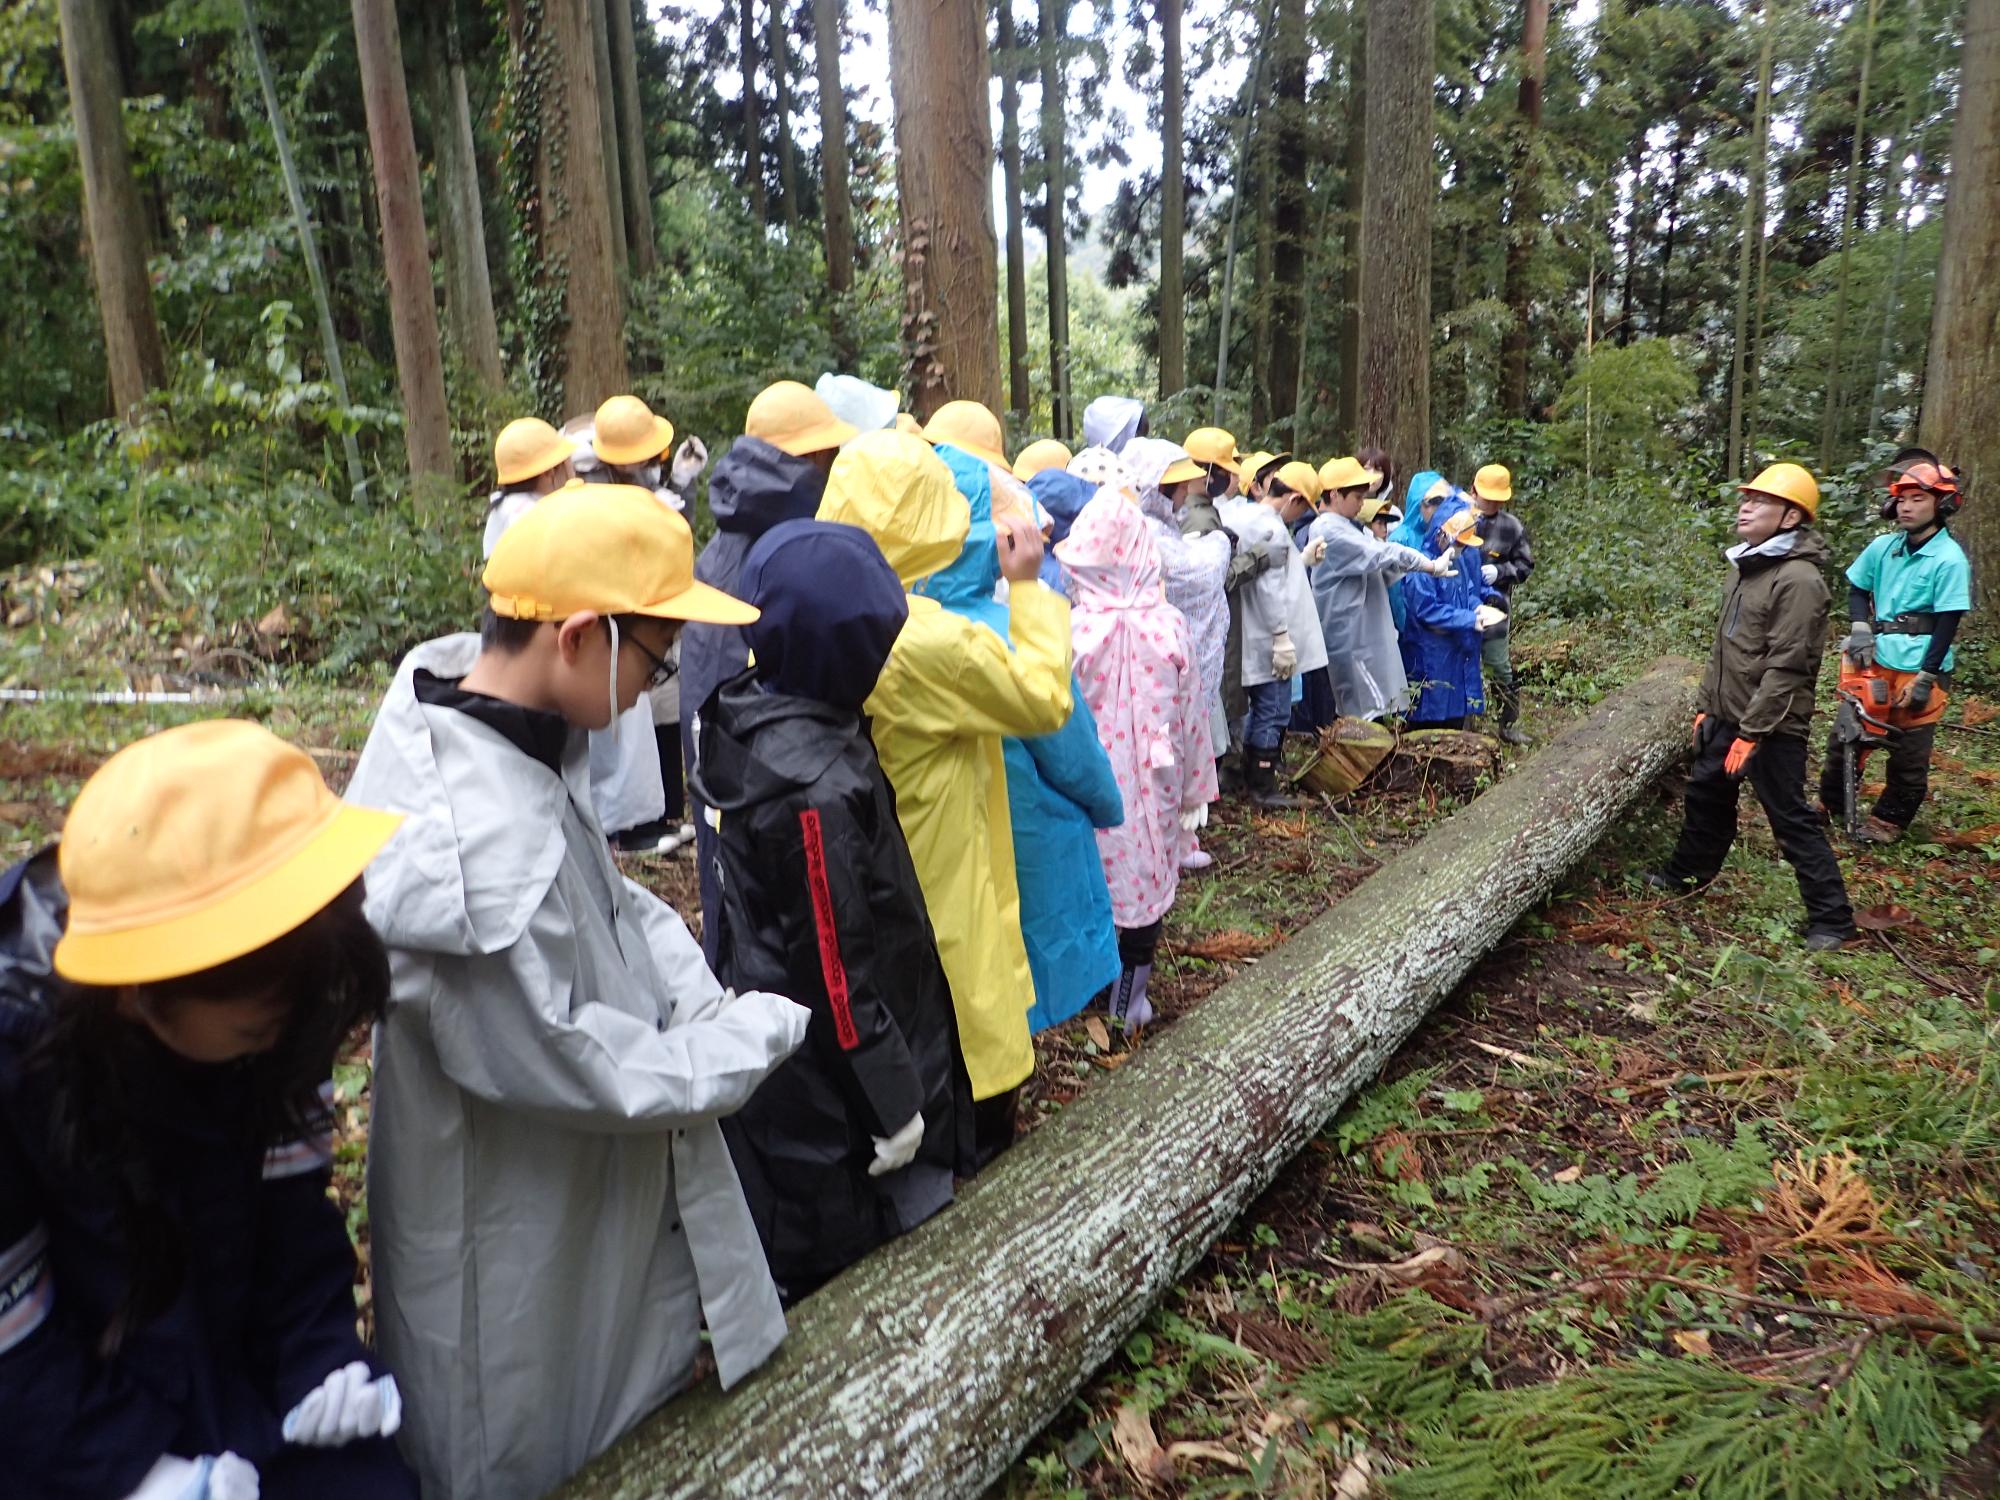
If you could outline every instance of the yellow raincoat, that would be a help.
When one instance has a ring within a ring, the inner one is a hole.
[[[1010,650],[995,633],[912,593],[909,615],[866,706],[880,762],[893,790],[955,1004],[960,1044],[976,1100],[1014,1089],[1032,1073],[1034,1057],[1026,1013],[1035,995],[1022,935],[1001,737],[1036,737],[1062,728],[1071,712],[1069,608],[1060,595],[1033,581],[1011,585]],[[907,589],[956,560],[968,533],[969,509],[943,462],[919,439],[889,431],[867,434],[847,445],[833,467],[817,518],[856,526],[873,536]]]

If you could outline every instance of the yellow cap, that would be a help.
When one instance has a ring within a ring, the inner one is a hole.
[[[1240,472],[1236,441],[1232,433],[1218,427],[1205,427],[1189,432],[1182,445],[1192,459],[1201,464],[1218,466],[1233,474]]]
[[[1475,475],[1473,491],[1480,498],[1495,502],[1509,502],[1513,497],[1511,474],[1507,467],[1496,463],[1482,466]]]
[[[1484,538],[1476,533],[1477,515],[1468,509],[1456,512],[1442,523],[1441,530],[1444,536],[1454,544],[1469,547],[1478,547],[1484,545]]]
[[[1390,503],[1385,495],[1364,499],[1357,513],[1357,519],[1363,524],[1370,524],[1385,510],[1389,508]]]
[[[54,952],[54,968],[65,980],[99,986],[150,984],[203,972],[262,948],[304,923],[349,887],[402,821],[399,815],[347,805],[331,793],[310,757],[253,722],[213,719],[166,730],[119,751],[86,782],[70,810],[58,852],[58,866],[69,900],[67,927]]]
[[[693,537],[685,520],[648,490],[630,485],[587,485],[576,482],[542,499],[502,534],[481,576],[494,612],[502,617],[557,622],[584,610],[609,615],[631,614],[726,625],[745,625],[760,617],[757,608],[693,579]]]
[[[857,435],[858,429],[837,417],[822,398],[801,382],[786,380],[767,386],[751,403],[745,417],[745,432],[795,457],[837,448]]]
[[[1009,465],[1004,452],[1004,437],[1000,421],[992,411],[979,402],[955,399],[940,406],[923,429],[922,436],[933,445],[947,443],[1004,468]]]
[[[1346,456],[1330,460],[1317,471],[1323,492],[1361,487],[1371,487],[1379,483],[1382,477],[1379,471],[1365,468],[1356,457]]]
[[[1796,506],[1805,511],[1809,519],[1815,519],[1820,498],[1818,486],[1810,473],[1799,464],[1781,462],[1766,467],[1751,482],[1738,486],[1742,492],[1760,494]]]
[[[495,442],[496,481],[503,486],[521,483],[540,475],[571,458],[576,446],[548,423],[538,418],[529,417],[514,420],[503,427]]]
[[[674,428],[670,421],[653,413],[644,401],[632,394],[611,397],[597,409],[594,421],[593,450],[598,458],[607,463],[621,465],[638,464],[663,456],[673,444]]]
[[[1021,451],[1014,462],[1012,471],[1017,478],[1025,482],[1046,469],[1066,469],[1073,456],[1071,450],[1060,441],[1050,438],[1031,443]]]
[[[1310,463],[1294,459],[1280,467],[1274,478],[1310,501],[1317,502],[1322,492],[1322,487],[1318,472]]]
[[[1243,457],[1239,460],[1240,470],[1247,484],[1256,480],[1260,473],[1274,464],[1289,460],[1292,456],[1286,452],[1260,451]]]
[[[1186,457],[1173,461],[1161,475],[1157,486],[1162,488],[1188,481],[1201,480],[1207,477],[1206,470],[1192,459]]]

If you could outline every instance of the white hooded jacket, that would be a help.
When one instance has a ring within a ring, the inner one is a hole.
[[[354,801],[410,815],[368,873],[367,914],[391,950],[393,999],[375,1038],[369,1193],[379,1346],[406,1393],[404,1441],[428,1496],[510,1500],[544,1494],[687,1383],[706,1319],[722,1384],[733,1385],[770,1355],[784,1335],[783,1314],[717,1120],[735,1111],[804,1037],[809,1012],[773,995],[726,996],[675,912],[617,872],[590,804],[584,732],[570,731],[559,775],[474,716],[416,698],[414,670],[459,679],[479,654],[476,635],[422,644],[399,667],[348,790]]]
[[[1273,508],[1255,501],[1239,499],[1220,504],[1221,521],[1235,532],[1241,549],[1263,548],[1274,562],[1242,586],[1243,629],[1241,655],[1242,683],[1247,687],[1273,682],[1271,656],[1277,633],[1288,630],[1297,656],[1294,676],[1302,676],[1328,664],[1319,616],[1304,563],[1289,530]]]

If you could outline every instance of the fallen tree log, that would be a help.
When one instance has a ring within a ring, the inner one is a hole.
[[[1153,1304],[1488,950],[1587,853],[1614,820],[1683,750],[1694,682],[1687,662],[1665,659],[1239,977],[1019,1144],[935,1220],[866,1259],[793,1310],[788,1340],[767,1367],[726,1396],[710,1382],[650,1418],[559,1492],[561,1500],[693,1500],[697,1497],[977,1497],[1119,1345]]]

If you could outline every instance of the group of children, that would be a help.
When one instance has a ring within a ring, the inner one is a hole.
[[[1449,726],[1482,709],[1482,658],[1511,729],[1504,645],[1509,591],[1532,567],[1504,468],[1481,469],[1470,499],[1428,471],[1391,505],[1392,465],[1377,452],[1311,466],[1204,428],[1177,445],[1150,437],[1138,402],[1093,402],[1082,452],[1038,442],[1010,462],[993,412],[952,401],[919,427],[888,393],[841,379],[766,389],[708,481],[717,532],[698,556],[678,498],[707,457],[632,397],[599,408],[589,433],[516,422],[499,437],[479,630],[421,644],[399,664],[342,803],[306,756],[255,725],[221,720],[164,731],[113,756],[79,793],[60,843],[0,879],[0,1456],[28,1493],[190,1500],[299,1496],[529,1497],[549,1490],[692,1380],[705,1350],[725,1387],[744,1379],[784,1338],[784,1305],[934,1213],[1011,1139],[1036,1032],[1100,1000],[1127,1033],[1145,1025],[1159,932],[1225,774],[1273,804],[1287,726],[1336,713]],[[702,935],[619,868],[603,789],[646,748],[686,793],[700,867]],[[377,1353],[355,1336],[352,1246],[330,1200],[334,1054],[361,1021],[373,1021],[368,1207]],[[1743,704],[1717,684],[1706,709],[1735,747],[1790,724],[1800,705],[1766,679]],[[1947,655],[1910,674],[1909,701],[1950,667]],[[1678,873],[1712,876],[1706,845]],[[1902,552],[1867,577],[1908,576]]]

